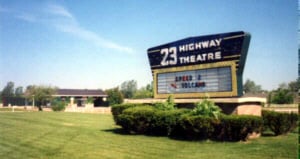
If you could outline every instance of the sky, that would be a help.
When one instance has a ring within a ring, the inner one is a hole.
[[[294,0],[266,0],[262,1],[254,0],[194,0],[174,0],[170,1],[164,0],[141,1],[135,0],[91,0],[87,1],[71,0],[54,1],[46,0],[37,1],[33,0],[0,0],[0,90],[10,81],[14,82],[15,86],[42,85],[49,85],[61,88],[90,89],[106,89],[118,86],[123,82],[129,80],[136,80],[139,88],[153,81],[147,54],[147,49],[156,46],[189,37],[236,31],[244,31],[252,34],[243,76],[244,80],[250,79],[261,85],[263,89],[269,90],[276,89],[280,83],[293,81],[298,78],[298,39],[297,35],[298,23],[298,2]]]

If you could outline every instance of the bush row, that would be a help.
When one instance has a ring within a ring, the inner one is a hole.
[[[238,141],[243,140],[243,141],[247,140],[249,134],[251,134],[254,132],[258,133],[261,132],[263,122],[261,118],[256,116],[243,115],[241,116],[233,115],[227,116],[229,115],[223,115],[218,119],[213,118],[209,117],[197,116],[183,115],[178,121],[172,131],[171,136],[180,137],[184,139],[194,140],[198,140],[209,139],[221,141]]]
[[[157,108],[156,105],[152,106],[140,104],[120,104],[112,107],[112,112],[116,124],[121,126],[125,130],[130,133],[154,135],[167,136],[178,138],[194,140],[208,139],[226,141],[233,141],[246,140],[249,134],[255,132],[260,132],[268,129],[274,132],[275,135],[279,135],[288,133],[297,127],[298,115],[296,114],[281,113],[270,111],[262,111],[262,117],[241,115],[243,116],[231,115],[222,115],[218,118],[211,117],[203,115],[195,114],[195,112],[189,109],[180,109],[166,110]]]
[[[181,109],[169,111],[162,111],[150,106],[143,106],[139,107],[133,107],[125,110],[122,114],[117,117],[116,123],[121,126],[125,130],[130,133],[144,134],[153,135],[160,135],[164,136],[169,135],[171,130],[171,126],[175,125],[180,115],[185,113],[190,110]]]
[[[122,112],[126,109],[133,107],[142,106],[144,106],[144,104],[118,104],[113,106],[112,105],[111,110],[114,120],[118,126],[117,120],[119,115],[123,113]]]
[[[276,136],[279,135],[286,134],[290,132],[297,127],[298,115],[299,114],[291,113],[282,113],[271,111],[263,110],[262,113],[264,125],[264,129],[270,129]]]
[[[194,140],[210,139],[215,140],[229,141],[233,141],[246,140],[249,133],[256,132],[260,132],[263,124],[262,118],[254,116],[231,116],[223,115],[217,119],[216,118],[200,115],[193,115],[193,111],[186,109],[178,109],[165,111],[157,109],[151,106],[139,106],[130,104],[132,105],[122,105],[114,106],[112,110],[116,124],[121,126],[124,130],[130,133],[156,135],[169,136],[174,138],[178,138]]]

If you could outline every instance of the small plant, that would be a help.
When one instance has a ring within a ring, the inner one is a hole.
[[[176,102],[175,104],[174,99],[172,95],[171,95],[167,98],[166,102],[162,103],[157,103],[153,106],[156,108],[160,110],[172,110],[176,109]]]
[[[89,104],[93,104],[94,102],[94,101],[93,97],[88,97],[86,102]]]
[[[51,109],[54,111],[61,111],[65,110],[65,108],[67,104],[65,101],[55,100],[52,102]]]
[[[219,119],[218,118],[221,113],[221,109],[216,105],[215,104],[213,101],[209,101],[208,99],[204,99],[204,100],[195,104],[195,107],[192,112],[193,115],[200,115],[210,117],[214,117],[215,119]]]

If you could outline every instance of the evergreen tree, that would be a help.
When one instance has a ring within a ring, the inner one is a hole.
[[[7,84],[3,89],[1,95],[3,97],[13,97],[14,95],[14,82],[10,82],[12,81],[8,82]]]
[[[16,88],[15,91],[15,96],[17,97],[21,97],[23,94],[23,87],[20,86]]]

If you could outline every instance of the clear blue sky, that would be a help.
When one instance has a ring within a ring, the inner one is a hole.
[[[26,86],[32,84],[40,84],[56,86],[63,88],[72,88],[105,89],[114,87],[119,85],[124,81],[133,79],[137,80],[139,87],[144,86],[152,81],[151,73],[146,50],[151,47],[188,37],[242,30],[251,33],[252,37],[244,72],[244,81],[248,78],[261,85],[263,89],[275,89],[279,83],[295,80],[298,76],[298,55],[297,51],[298,45],[297,31],[298,25],[298,2],[294,0],[266,0],[262,1],[246,0],[203,0],[143,1],[133,0],[81,1],[67,0],[63,1],[9,0],[0,0],[0,90],[4,87],[8,81],[13,81],[16,86]]]

